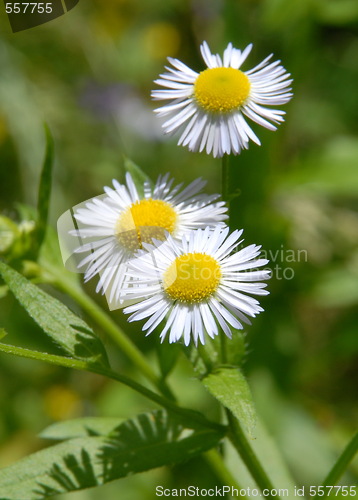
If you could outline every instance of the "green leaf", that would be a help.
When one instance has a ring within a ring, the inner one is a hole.
[[[67,440],[73,438],[92,436],[106,436],[113,432],[123,421],[123,419],[106,417],[84,417],[82,418],[74,419],[61,422],[56,422],[45,429],[40,433],[40,437],[45,439],[62,440]]]
[[[253,436],[253,432],[256,424],[256,413],[252,399],[251,392],[245,377],[239,369],[225,366],[218,369],[202,379],[203,384],[216,399],[223,405],[231,411],[234,415],[244,426],[251,437]]]
[[[47,223],[51,190],[52,173],[54,160],[54,142],[50,131],[47,125],[45,125],[46,143],[46,152],[41,174],[38,196],[38,201],[37,208],[38,212],[36,237],[37,235],[37,252],[42,244],[45,235]]]
[[[204,430],[183,432],[183,427],[176,421],[170,418],[165,411],[157,411],[140,415],[119,425],[110,436],[83,437],[69,440],[38,452],[0,471],[0,489],[3,500],[36,500],[63,493],[101,485],[115,479],[169,464],[180,463],[216,446],[223,436],[220,432]]]
[[[14,270],[1,261],[0,264],[0,273],[8,286],[23,307],[48,336],[52,338],[55,342],[63,348],[66,353],[75,358],[84,360],[90,363],[98,363],[105,366],[108,365],[106,353],[101,341],[84,321],[74,314],[63,304],[40,289]]]
[[[139,195],[143,197],[144,191],[144,183],[148,183],[152,186],[152,182],[148,175],[143,172],[141,168],[128,158],[124,156],[124,167],[127,172],[129,172],[137,189]]]
[[[2,500],[32,500],[46,498],[53,495],[69,491],[73,491],[102,484],[100,478],[102,471],[101,461],[97,457],[105,444],[105,438],[100,437],[73,439],[33,454],[8,467],[0,470],[0,488]]]

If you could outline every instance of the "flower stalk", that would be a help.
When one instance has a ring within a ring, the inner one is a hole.
[[[258,459],[245,434],[239,422],[228,409],[226,411],[229,427],[229,439],[239,454],[256,483],[263,493],[265,489],[265,498],[274,498],[279,499],[278,495],[272,496],[270,492],[275,489],[274,488],[267,474]]]
[[[230,215],[230,211],[229,180],[229,157],[226,153],[222,158],[221,160],[222,170],[222,198],[226,203],[228,210],[227,214]]]
[[[344,450],[325,479],[322,484],[324,486],[329,486],[336,485],[339,480],[358,451],[358,431],[353,437]],[[321,498],[327,498],[329,490],[325,490],[325,495]]]

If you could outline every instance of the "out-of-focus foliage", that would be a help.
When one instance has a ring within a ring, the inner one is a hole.
[[[294,77],[294,98],[286,108],[286,121],[276,133],[256,129],[263,143],[230,160],[231,185],[238,195],[232,203],[231,225],[244,229],[245,243],[261,243],[271,266],[270,296],[262,300],[265,310],[247,331],[248,352],[244,367],[250,378],[258,411],[287,461],[297,484],[311,485],[323,477],[354,430],[357,421],[358,351],[358,169],[356,85],[358,78],[358,7],[354,0],[238,0],[193,1],[83,0],[68,14],[45,25],[12,35],[6,16],[0,16],[0,255],[24,272],[22,257],[28,253],[34,227],[34,211],[27,206],[35,206],[45,142],[43,122],[48,123],[55,141],[55,166],[49,219],[53,228],[58,217],[72,206],[100,193],[113,177],[123,181],[125,156],[131,158],[152,178],[168,171],[179,181],[189,182],[200,175],[208,180],[207,192],[216,192],[220,183],[220,163],[204,154],[191,154],[163,135],[149,96],[153,81],[162,70],[167,56],[177,57],[198,71],[203,67],[198,50],[200,42],[207,39],[213,51],[221,52],[230,40],[238,48],[255,43],[245,69],[253,66],[272,51]],[[98,415],[125,419],[148,409],[146,402],[125,388],[96,376],[0,355],[0,466],[4,466],[44,445],[36,435],[48,424],[72,418]],[[207,488],[220,482],[215,476],[208,477],[207,464],[199,458],[170,470],[159,469],[102,487],[103,498],[154,499],[157,483],[178,488],[193,484]],[[0,323],[15,344],[57,353],[1,282]],[[176,369],[168,375],[168,382],[186,396],[184,404],[216,417],[216,402],[196,382],[187,361],[179,354]],[[120,311],[110,314],[123,325],[150,360],[156,361],[160,342],[153,336],[145,338],[138,328],[126,324]],[[132,368],[108,339],[104,339],[113,364],[133,375]],[[98,491],[92,490],[58,497],[82,500],[97,499]],[[358,465],[355,461],[341,484],[357,482]],[[76,312],[82,314],[71,300],[48,286],[48,290]],[[48,234],[46,259],[56,259],[55,240]],[[94,296],[94,286],[90,283],[85,289]],[[232,458],[232,471],[240,465]],[[106,308],[101,296],[95,298]]]

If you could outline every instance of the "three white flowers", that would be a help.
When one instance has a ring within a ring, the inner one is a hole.
[[[74,213],[77,228],[70,233],[80,241],[75,253],[82,255],[78,267],[84,271],[86,281],[99,274],[100,278],[96,290],[106,294],[110,309],[121,307],[131,301],[123,312],[130,314],[129,321],[146,320],[142,329],[149,335],[163,323],[160,337],[162,341],[168,336],[170,343],[183,340],[186,346],[191,342],[205,344],[207,334],[211,339],[221,330],[231,339],[232,329],[240,329],[263,309],[253,295],[267,295],[265,280],[269,279],[270,271],[261,268],[269,262],[259,257],[261,247],[253,245],[238,249],[242,230],[230,233],[224,222],[227,218],[225,202],[217,200],[219,195],[207,195],[200,193],[206,182],[198,179],[185,188],[181,185],[174,186],[169,174],[159,177],[154,187],[147,182],[141,187],[141,196],[131,176],[128,172],[124,186],[113,180],[113,188],[105,187],[105,195],[92,199]],[[292,80],[279,61],[269,62],[272,54],[251,70],[245,72],[240,69],[252,49],[252,43],[241,51],[228,44],[222,57],[211,53],[206,41],[201,46],[201,53],[208,68],[198,74],[177,59],[168,58],[171,65],[156,83],[165,89],[151,92],[154,100],[170,100],[168,104],[156,110],[157,114],[168,118],[163,127],[168,134],[180,132],[179,145],[187,146],[190,151],[204,151],[217,157],[247,149],[250,139],[260,145],[259,139],[247,122],[246,117],[272,131],[283,119],[284,111],[267,107],[285,104],[292,98],[290,86]]]

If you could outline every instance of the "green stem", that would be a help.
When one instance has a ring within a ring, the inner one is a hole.
[[[222,158],[222,199],[226,202],[228,209],[227,213],[229,217],[230,214],[230,203],[229,198],[230,198],[229,168],[229,155],[224,154]],[[220,336],[221,354],[221,360],[224,365],[227,362],[226,343],[226,336],[223,332]]]
[[[220,338],[221,356],[221,360],[222,364],[226,364],[227,362],[227,338],[224,332],[222,330],[220,333]]]
[[[224,431],[225,427],[209,420],[202,414],[193,410],[180,407],[173,401],[153,392],[145,387],[126,376],[116,373],[111,370],[102,367],[98,365],[91,365],[84,361],[51,354],[34,351],[11,345],[0,343],[0,351],[17,356],[43,361],[60,366],[98,374],[109,378],[119,382],[131,388],[145,397],[157,404],[176,414],[208,428],[218,431]]]
[[[267,492],[272,490],[273,486],[255,454],[255,453],[246,437],[246,436],[240,425],[239,421],[234,417],[230,411],[226,409],[227,416],[229,424],[229,438],[232,443],[238,452],[249,471],[259,487],[263,490],[266,490],[265,496],[269,498],[274,498],[269,494],[267,496]],[[222,363],[226,363],[227,359],[226,343],[225,341],[226,337],[224,332],[220,332],[221,346],[221,359]],[[205,352],[202,345],[202,347],[199,351],[201,356],[207,368],[207,364],[202,352]],[[226,484],[232,484],[229,480],[223,483]],[[238,489],[242,489],[236,486],[234,487]],[[276,496],[275,498],[280,498]]]
[[[164,394],[171,399],[176,400],[170,389],[162,379],[156,374],[139,349],[128,338],[116,323],[99,307],[97,303],[93,300],[80,288],[74,286],[65,279],[63,279],[55,269],[46,266],[46,270],[51,273],[54,278],[54,285],[59,289],[70,296],[75,301],[79,304],[84,311],[114,340],[125,354],[142,373]]]
[[[229,217],[230,214],[230,204],[229,197],[230,199],[229,169],[229,163],[228,161],[229,157],[226,153],[222,158],[222,199],[226,202],[228,209],[227,213]],[[221,354],[221,360],[224,365],[227,362],[226,343],[226,336],[223,332],[220,336]]]
[[[272,496],[269,492],[274,489],[274,488],[270,480],[258,459],[247,438],[239,422],[232,414],[229,410],[226,410],[229,426],[229,438],[233,445],[235,447],[253,478],[263,493],[266,489],[265,496],[267,498],[272,498],[279,499],[279,496]]]
[[[198,352],[203,362],[208,373],[210,373],[212,370],[213,365],[209,355],[206,350],[204,344],[203,346],[200,342],[197,347],[198,351]]]
[[[205,458],[215,472],[217,476],[221,481],[223,485],[229,486],[238,490],[244,490],[237,482],[235,478],[228,469],[225,464],[222,457],[216,449],[212,449],[207,452],[204,455]],[[245,494],[243,495],[240,491],[240,498],[246,498]]]
[[[345,471],[347,467],[351,461],[354,457],[358,450],[358,431],[346,447],[333,467],[321,485],[326,486],[332,486],[336,485],[338,481]],[[322,497],[322,498],[326,498],[327,494]]]
[[[229,175],[229,163],[228,161],[229,157],[226,153],[222,158],[222,199],[226,202],[228,209],[228,210],[227,214],[230,215],[230,203],[229,198],[230,200]]]

